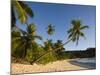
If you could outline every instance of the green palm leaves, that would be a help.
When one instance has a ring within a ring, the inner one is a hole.
[[[31,36],[32,39],[38,39],[42,40],[42,37],[36,34],[36,29],[37,31],[36,25],[32,23],[33,24],[29,24],[27,31],[28,31],[28,36]]]
[[[25,3],[25,2],[14,0],[16,1],[12,0],[12,10],[11,8],[12,16],[12,28],[13,26],[12,31],[12,54],[13,56],[19,58],[17,57],[26,59],[28,58],[29,60],[27,61],[33,60],[34,56],[35,57],[33,53],[37,53],[35,52],[37,49],[37,47],[38,45],[35,40],[36,39],[42,40],[42,37],[38,35],[37,34],[36,32],[37,28],[35,24],[34,23],[28,24],[28,19],[29,17],[33,18],[34,16],[34,14],[31,8],[26,4]],[[24,31],[16,26],[15,27],[16,20],[18,20],[22,23],[21,24],[27,25],[26,30]]]
[[[30,23],[27,29],[28,33],[31,34],[35,35],[36,33],[36,29],[37,29],[35,24],[32,23],[31,25]]]
[[[53,35],[55,31],[55,29],[53,25],[51,24],[49,24],[47,28],[47,34],[49,35]],[[47,47],[49,51],[51,49],[53,44],[51,39],[48,39],[45,43],[45,44]]]
[[[31,8],[26,4],[25,3],[25,2],[14,0],[16,1],[12,0],[12,25],[15,25],[17,18],[21,23],[22,24],[28,25],[26,26],[26,30],[24,31],[16,26],[12,28],[12,52],[13,56],[17,54],[19,58],[23,58],[28,60],[31,64],[34,62],[38,62],[42,57],[44,61],[44,58],[46,59],[45,60],[50,61],[50,60],[48,60],[50,55],[51,60],[52,59],[53,59],[53,54],[55,57],[55,52],[59,55],[57,56],[61,55],[61,51],[62,53],[64,49],[65,51],[65,48],[63,46],[67,44],[72,41],[77,43],[76,44],[78,45],[78,40],[79,42],[80,37],[85,37],[85,35],[83,31],[84,30],[90,27],[86,26],[83,26],[81,21],[79,20],[72,20],[71,23],[72,27],[68,30],[68,40],[63,42],[66,42],[64,43],[63,44],[61,40],[59,40],[55,43],[52,42],[52,39],[48,39],[44,44],[42,47],[42,45],[40,46],[35,40],[37,39],[42,40],[42,37],[37,34],[36,32],[37,28],[35,24],[34,23],[28,24],[28,18],[31,17],[31,18],[34,17],[34,14]],[[53,35],[55,31],[55,27],[51,24],[49,24],[47,28],[47,34],[51,36],[52,35]],[[45,57],[46,55],[48,57]],[[17,57],[16,55],[15,57]]]
[[[37,45],[37,42],[36,44],[35,39],[43,40],[42,39],[42,37],[36,34],[36,25],[34,24],[29,24],[28,27],[27,33],[26,31],[22,31],[25,33],[21,33],[18,31],[12,31],[12,49],[16,51],[15,53],[18,52],[16,53],[20,53],[20,51],[22,51],[20,57],[26,58],[25,57],[28,50],[32,50],[35,45]],[[17,49],[18,49],[18,50],[17,51]]]
[[[79,20],[72,20],[71,22],[72,26],[73,27],[68,30],[68,35],[69,33],[68,39],[70,39],[74,42],[75,42],[75,40],[77,45],[80,37],[80,36],[85,37],[84,33],[81,31],[83,30],[90,27],[86,26],[82,26],[81,21]]]
[[[54,27],[51,23],[49,26],[48,24],[47,32],[50,36],[51,35],[55,32],[55,28]]]
[[[13,0],[12,1],[12,11],[11,9],[12,13],[12,21],[14,21],[15,23],[16,19],[20,19],[19,20],[22,24],[26,24],[27,22],[28,16],[33,17],[34,15],[33,11],[32,10],[28,5],[21,1]]]
[[[35,62],[39,61],[39,60],[51,52],[55,52],[62,48],[64,48],[62,47],[72,41],[75,42],[76,42],[77,46],[78,44],[78,43],[80,36],[84,37],[85,36],[83,32],[81,31],[83,30],[90,27],[86,26],[82,26],[81,21],[79,20],[72,20],[71,22],[72,26],[73,27],[69,29],[68,32],[69,36],[68,37],[68,41],[64,42],[66,43],[60,44],[61,45],[56,48],[45,53],[38,58]],[[60,42],[59,40],[58,42]]]

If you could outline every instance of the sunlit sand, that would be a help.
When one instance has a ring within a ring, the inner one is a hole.
[[[54,62],[44,65],[36,65],[38,64],[28,65],[24,64],[12,63],[12,74],[21,73],[31,73],[44,72],[52,72],[63,71],[67,71],[80,70],[84,70],[89,68],[82,67],[75,65],[74,65],[69,62],[71,60],[61,60],[63,61],[58,61]]]

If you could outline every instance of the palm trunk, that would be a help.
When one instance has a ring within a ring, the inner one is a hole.
[[[34,63],[38,62],[40,59],[51,52],[54,52],[58,50],[63,46],[69,43],[72,39],[69,40],[63,44],[61,44],[63,45],[53,50],[47,51],[47,52],[43,54],[39,57],[32,63]]]
[[[26,41],[25,49],[24,49],[22,58],[24,59],[25,58],[27,53],[27,47],[28,49],[27,44],[27,43]]]
[[[22,58],[25,58],[27,53],[27,50],[28,46],[27,48],[28,43],[27,45],[28,41],[28,39],[26,37],[26,43],[25,47]],[[28,27],[28,23],[26,23],[27,29]]]

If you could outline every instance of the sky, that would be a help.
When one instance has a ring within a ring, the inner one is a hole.
[[[66,49],[67,50],[84,50],[90,47],[95,47],[95,39],[96,35],[95,37],[96,30],[95,32],[96,20],[96,8],[95,6],[81,5],[64,4],[47,3],[31,2],[27,2],[25,3],[29,5],[29,7],[31,7],[33,11],[35,16],[33,17],[35,18],[29,18],[28,21],[29,25],[30,23],[34,23],[37,27],[37,34],[43,37],[43,41],[47,40],[48,38],[53,40],[53,42],[56,42],[58,40],[63,40],[63,43],[68,40],[67,38],[68,36],[67,31],[70,29],[71,25],[71,21],[74,19],[80,19],[82,21],[82,25],[88,25],[89,27],[90,28],[83,31],[86,37],[86,39],[82,38],[81,37],[78,44],[76,47],[76,43],[71,42],[64,46]],[[49,35],[45,32],[47,31],[46,29],[49,24],[51,24],[55,26],[55,33],[51,36],[47,36]],[[26,26],[25,25],[21,25],[19,21],[17,21],[17,24],[21,29],[26,30]],[[42,44],[44,42],[37,40],[38,43]]]

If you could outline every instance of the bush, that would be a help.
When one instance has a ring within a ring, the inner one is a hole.
[[[28,50],[27,52],[26,59],[31,65],[34,60],[35,60],[36,56],[34,55],[32,50]]]
[[[51,52],[50,53],[46,55],[38,61],[38,64],[44,64],[44,65],[48,63],[53,62],[57,60],[56,56]]]

